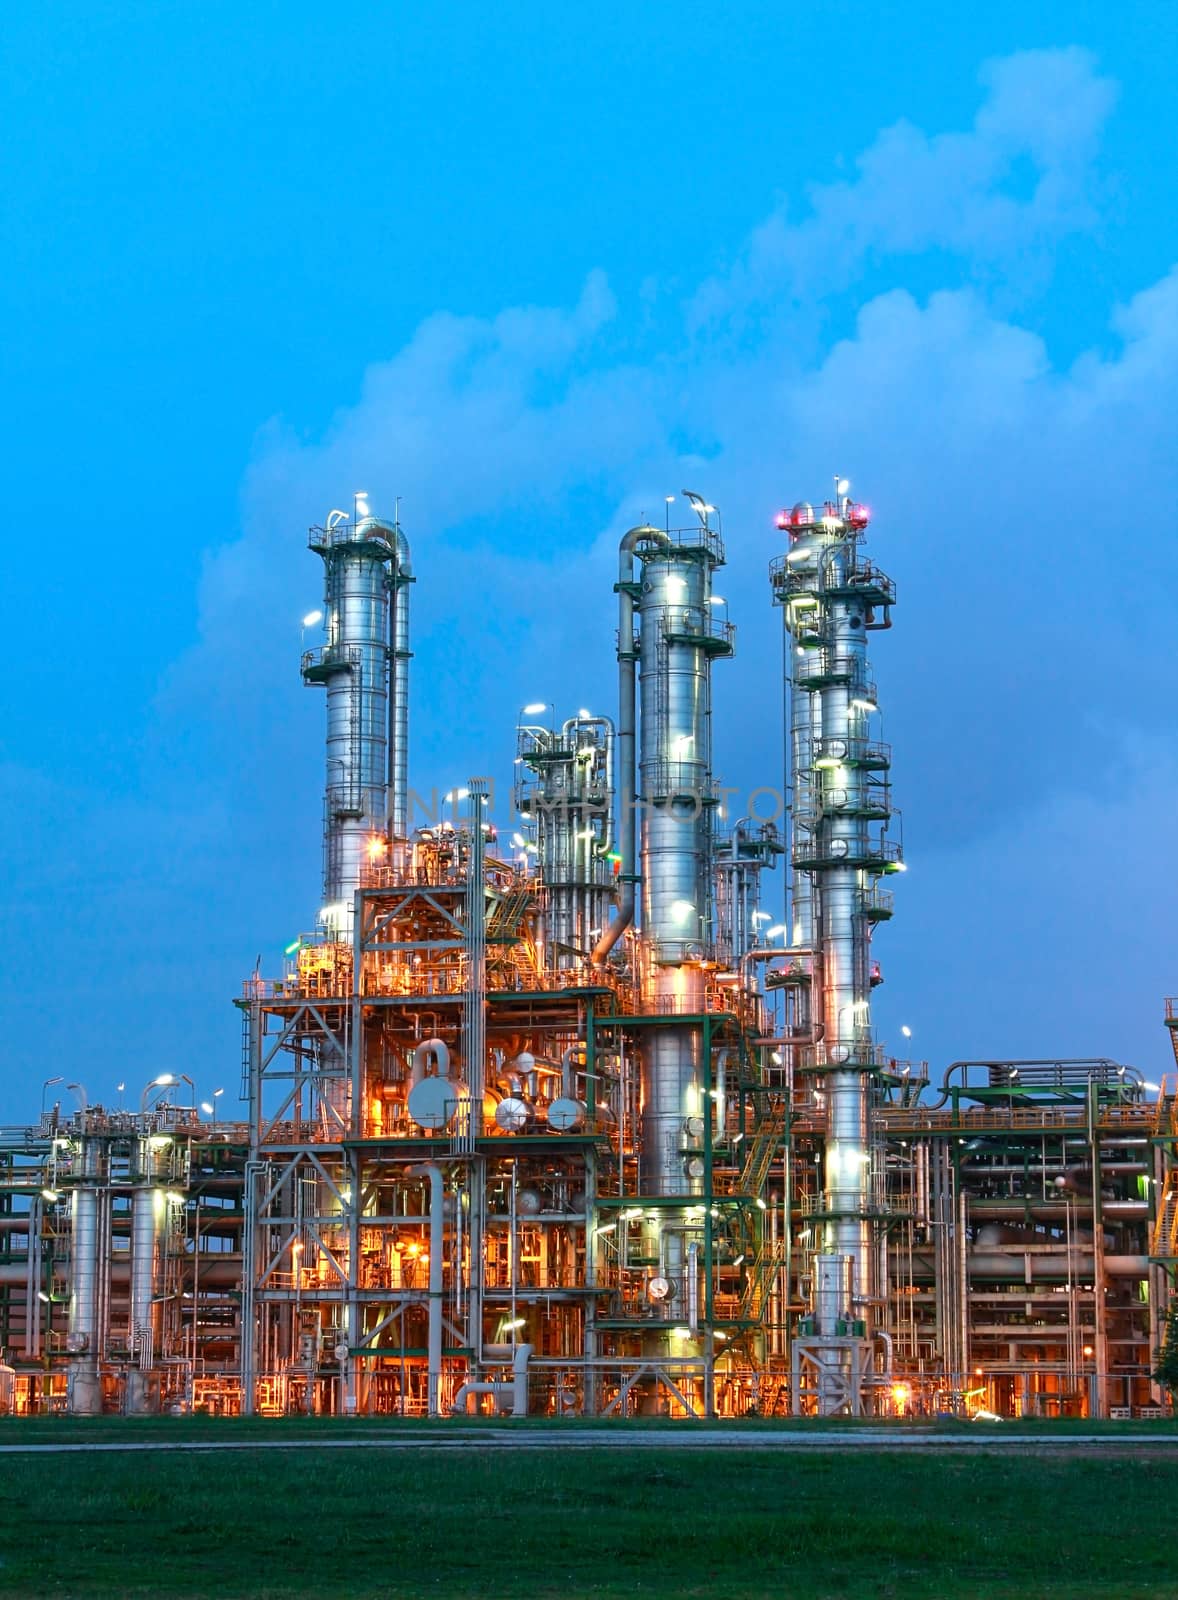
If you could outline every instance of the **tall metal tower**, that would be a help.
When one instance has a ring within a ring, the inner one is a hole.
[[[871,991],[878,974],[869,957],[873,925],[890,914],[890,898],[879,890],[880,877],[903,869],[902,851],[891,838],[890,751],[872,733],[878,701],[868,662],[867,633],[890,626],[895,584],[860,555],[869,515],[866,507],[851,500],[846,480],[835,479],[835,496],[817,512],[805,501],[776,517],[790,544],[770,567],[774,598],[784,609],[789,719],[790,860],[792,868],[791,951],[810,964],[812,983],[795,991],[792,1025],[795,1076],[813,1074],[814,1102],[826,1112],[822,1208],[811,1220],[821,1240],[812,1262],[812,1316],[804,1318],[794,1345],[793,1408],[859,1414],[873,1369],[875,1308],[882,1293],[874,1224],[881,1214],[884,1175],[873,1135],[872,1108],[880,1065],[871,1022]]]
[[[334,510],[324,525],[310,530],[309,546],[324,559],[326,644],[302,655],[303,682],[327,686],[326,778],[324,808],[324,897],[320,921],[329,937],[348,939],[355,895],[364,865],[377,853],[404,846],[407,837],[408,641],[408,584],[412,581],[408,545],[399,525],[371,515],[364,497],[357,497],[353,515]]]
[[[705,1170],[702,1148],[713,1064],[705,1058],[703,1015],[707,1010],[707,978],[714,935],[712,821],[715,804],[712,762],[711,671],[713,659],[733,654],[734,628],[713,610],[712,573],[724,560],[722,539],[710,520],[716,509],[685,490],[697,521],[687,528],[666,531],[640,525],[621,539],[619,566],[619,666],[618,789],[622,892],[619,913],[596,947],[595,958],[601,962],[638,915],[637,988],[643,1011],[665,1021],[647,1030],[641,1046],[641,1111],[639,1200],[651,1205],[644,1215],[644,1254],[658,1265],[646,1288],[653,1310],[685,1320],[693,1352],[699,1328],[699,1259],[705,1209],[665,1204],[666,1200],[701,1196]],[[661,1333],[649,1336],[648,1346],[657,1348]]]

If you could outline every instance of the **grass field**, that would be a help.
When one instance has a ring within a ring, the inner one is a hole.
[[[480,1445],[462,1451],[271,1450],[10,1456],[0,1457],[0,1595],[244,1597],[407,1597],[708,1596],[720,1600],[779,1594],[793,1600],[955,1597],[1137,1600],[1178,1595],[1178,1454],[928,1455],[883,1454],[869,1447],[838,1455],[725,1451],[628,1450],[621,1433],[616,1444],[585,1452],[510,1452]],[[113,1419],[87,1428],[94,1443],[161,1436],[160,1422],[128,1426]],[[26,1423],[0,1429],[0,1444],[29,1438]],[[58,1439],[80,1426],[49,1423]]]

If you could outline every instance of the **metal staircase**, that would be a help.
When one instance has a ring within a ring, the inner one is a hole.
[[[1155,1109],[1154,1136],[1159,1138],[1178,1137],[1178,1078],[1174,1075],[1167,1075],[1162,1078]],[[1178,1031],[1172,1031],[1171,1036],[1178,1052]]]
[[[1178,1168],[1171,1168],[1166,1175],[1165,1184],[1159,1199],[1158,1213],[1155,1221],[1150,1250],[1151,1258],[1162,1260],[1178,1260]]]
[[[739,1306],[739,1318],[743,1321],[759,1322],[762,1318],[771,1293],[778,1270],[784,1263],[784,1244],[780,1240],[774,1245],[764,1245],[747,1275]]]
[[[491,907],[487,920],[487,943],[492,944],[511,943],[519,937],[525,914],[535,898],[530,888],[513,891],[495,900]]]
[[[787,1108],[784,1099],[775,1099],[760,1122],[751,1140],[739,1180],[738,1193],[755,1196],[760,1195],[774,1157],[779,1149],[786,1127]]]

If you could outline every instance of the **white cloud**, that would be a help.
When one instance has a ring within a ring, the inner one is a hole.
[[[820,298],[852,281],[867,258],[907,257],[932,249],[968,256],[973,272],[999,260],[1011,269],[1030,248],[1092,221],[1087,166],[1116,95],[1114,85],[1097,75],[1090,55],[1075,48],[1027,52],[987,64],[981,75],[988,94],[970,131],[929,135],[906,120],[889,127],[856,160],[853,180],[811,186],[806,215],[794,216],[785,201],[752,233],[731,271],[705,281],[691,303],[690,318],[695,327],[741,317],[776,302]],[[1028,162],[1034,175],[1029,194],[1020,190],[1020,163]]]

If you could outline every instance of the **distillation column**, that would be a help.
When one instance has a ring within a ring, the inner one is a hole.
[[[731,653],[728,628],[713,622],[710,609],[712,571],[723,559],[719,538],[705,523],[644,554],[639,605],[640,750],[642,927],[648,965],[644,980],[644,1001],[654,1013],[697,1015],[705,1008],[703,964],[712,934],[712,795],[710,674],[712,653]],[[702,1115],[704,1090],[698,1026],[652,1030],[643,1050],[642,1189],[656,1195],[699,1193],[700,1180],[688,1176],[685,1123]],[[682,1277],[668,1259],[671,1281]]]
[[[534,841],[517,835],[514,842],[526,861],[533,857],[543,888],[543,951],[545,968],[551,972],[575,970],[585,965],[604,926],[614,886],[610,870],[613,781],[614,726],[608,718],[582,713],[556,729],[525,723],[518,728],[515,800],[517,811],[533,825]]]
[[[880,875],[902,869],[900,850],[884,835],[891,812],[887,748],[872,738],[871,719],[878,705],[869,673],[866,635],[888,625],[895,592],[890,580],[860,558],[859,545],[869,520],[866,508],[852,502],[840,482],[835,497],[817,516],[805,502],[777,517],[778,526],[789,531],[789,550],[771,568],[775,599],[784,606],[790,710],[788,739],[792,878],[791,946],[813,956],[814,985],[796,1020],[797,1037],[811,1039],[795,1050],[795,1069],[813,1072],[826,1117],[820,1251],[813,1260],[814,1314],[807,1327],[818,1357],[817,1406],[823,1412],[860,1409],[875,1295],[873,1220],[884,1174],[876,1173],[871,1121],[876,1061],[871,1022],[870,934],[886,903],[877,888]]]
[[[640,991],[644,1012],[685,1018],[683,1024],[648,1028],[642,1042],[641,1073],[640,1195],[693,1197],[701,1192],[703,1161],[697,1155],[707,1100],[699,1014],[705,1009],[705,967],[713,934],[711,695],[711,659],[732,653],[732,627],[712,614],[712,574],[724,559],[720,535],[709,523],[711,508],[689,495],[700,522],[693,528],[671,532],[647,527],[634,528],[622,539],[619,572],[619,672],[618,781],[622,894],[620,911],[594,953],[601,960],[625,930],[635,911],[634,885],[641,882]],[[694,1297],[687,1281],[691,1259],[684,1213],[661,1207],[651,1214],[646,1254],[660,1263],[649,1292],[670,1301],[665,1310],[679,1318]],[[641,720],[635,720],[634,664],[638,664]],[[636,816],[641,808],[639,871],[635,873]],[[642,560],[640,580],[634,578],[635,554]],[[634,636],[635,606],[641,631]],[[634,741],[639,728],[637,773]]]
[[[327,935],[346,942],[351,931],[354,897],[365,863],[385,855],[389,838],[399,848],[407,838],[408,659],[409,655],[408,611],[409,551],[399,526],[371,515],[361,501],[352,516],[333,510],[325,525],[310,530],[309,546],[324,559],[326,644],[303,654],[302,675],[307,684],[325,684],[327,695],[326,774],[324,813],[324,892],[320,920]]]

